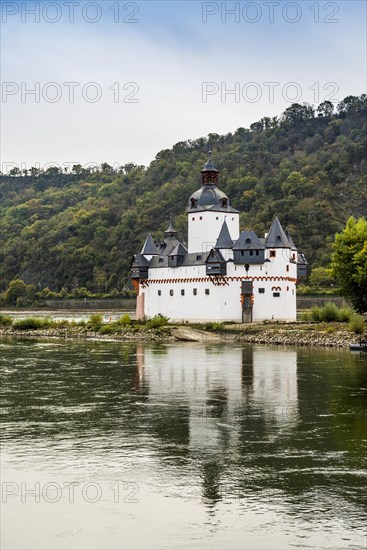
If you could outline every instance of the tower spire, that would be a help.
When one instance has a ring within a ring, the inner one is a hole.
[[[171,238],[177,233],[173,227],[172,220],[172,215],[170,215],[169,218],[169,223],[168,227],[165,232],[165,236],[167,237],[171,237]]]
[[[201,172],[202,176],[202,184],[205,185],[209,184],[210,185],[217,185],[218,183],[218,176],[219,172],[214,163],[212,162],[211,157],[212,152],[209,148],[208,155],[208,159],[206,163],[205,163]]]

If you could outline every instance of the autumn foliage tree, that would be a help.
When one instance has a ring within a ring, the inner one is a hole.
[[[333,250],[331,267],[340,289],[341,294],[352,303],[357,312],[362,313],[367,312],[367,220],[363,218],[357,220],[353,217],[350,217],[344,230],[336,235],[333,245]]]

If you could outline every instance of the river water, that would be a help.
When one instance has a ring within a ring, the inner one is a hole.
[[[2,437],[2,549],[216,549],[366,549],[367,501],[366,491],[367,409],[367,357],[347,352],[258,346],[187,343],[160,345],[107,342],[4,339],[0,339],[3,412]]]

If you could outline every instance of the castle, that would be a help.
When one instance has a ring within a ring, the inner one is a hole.
[[[218,171],[210,157],[202,169],[202,185],[189,199],[186,211],[188,216],[188,247],[179,241],[170,220],[163,242],[157,245],[150,234],[146,238],[141,253],[134,255],[131,265],[131,278],[137,292],[136,319],[150,318],[160,314],[176,321],[229,321],[245,323],[267,320],[295,321],[296,317],[296,285],[298,280],[306,275],[307,263],[303,254],[299,254],[291,237],[283,229],[276,216],[265,238],[259,238],[253,230],[239,231],[239,211],[233,208],[227,195],[218,188]]]

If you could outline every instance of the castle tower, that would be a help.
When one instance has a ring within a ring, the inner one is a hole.
[[[215,246],[224,222],[226,222],[230,236],[233,241],[237,240],[239,236],[239,211],[233,208],[230,203],[228,196],[218,188],[218,178],[219,172],[210,157],[212,152],[209,152],[209,159],[205,164],[201,172],[202,176],[202,184],[201,188],[191,195],[186,211],[188,215],[188,252],[206,252],[210,250]]]

